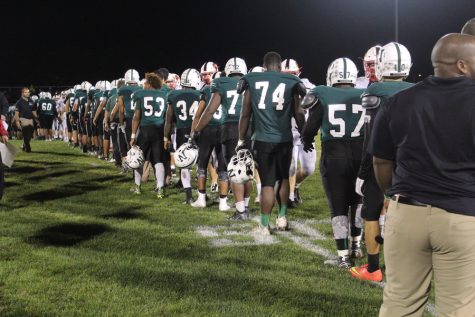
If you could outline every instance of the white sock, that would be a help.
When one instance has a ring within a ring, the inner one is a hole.
[[[241,202],[236,202],[235,204],[236,210],[240,213],[244,212],[245,210],[245,202],[243,201],[239,201]]]
[[[181,179],[183,187],[183,188],[187,188],[191,187],[191,178],[189,169],[181,169]]]
[[[293,191],[289,193],[289,200],[294,201],[295,197],[295,196]]]
[[[137,170],[134,170],[134,180],[136,185],[139,186],[141,185],[141,178],[142,178],[140,174]]]
[[[245,197],[244,200],[245,207],[249,207],[249,205],[250,197]]]
[[[225,198],[220,198],[219,200],[219,204],[222,205],[227,205],[227,197],[223,197]]]
[[[258,196],[260,196],[261,190],[261,183],[256,183],[257,195]]]
[[[161,188],[164,186],[165,176],[165,171],[163,163],[157,163],[153,166],[155,167],[155,172],[157,184],[157,188]]]
[[[198,200],[202,201],[206,201],[206,193],[202,193],[198,192]]]

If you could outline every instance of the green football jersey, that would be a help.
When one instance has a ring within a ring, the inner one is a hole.
[[[378,82],[371,85],[364,91],[363,96],[376,96],[381,99],[380,106],[384,104],[389,98],[398,92],[415,84],[403,81],[399,81],[397,82]]]
[[[87,95],[86,91],[80,90],[76,92],[73,98],[74,98],[74,103],[77,102],[78,104],[78,111],[80,116],[83,116],[84,114],[87,101]]]
[[[133,103],[131,101],[131,95],[135,92],[142,89],[142,87],[138,86],[123,86],[118,89],[118,97],[122,96],[123,98],[124,105],[125,111],[125,118],[129,119],[133,118],[135,107]]]
[[[173,90],[168,93],[168,104],[173,108],[174,116],[174,120],[178,129],[184,128],[191,127],[192,122],[200,100],[201,92],[193,89],[184,89],[180,90]]]
[[[55,114],[56,110],[56,102],[53,100],[48,98],[42,98],[37,101],[38,105],[37,107],[39,114],[48,116],[52,116]]]
[[[109,93],[105,108],[105,111],[112,112],[113,109],[117,101],[117,89],[115,88],[113,88]]]
[[[278,143],[289,142],[293,140],[291,129],[291,119],[293,116],[293,110],[292,103],[294,91],[301,82],[299,78],[293,75],[272,71],[257,73],[249,73],[242,78],[247,84],[251,99],[254,131],[252,137],[253,140],[272,143]]]
[[[94,116],[96,112],[98,107],[99,107],[102,97],[103,99],[104,93],[105,92],[100,91],[96,91],[93,96],[93,98],[91,102],[91,111]]]
[[[68,99],[70,103],[70,104],[68,112],[69,113],[71,112],[74,104],[74,95],[76,94],[72,93],[68,93],[65,100],[65,105]]]
[[[172,90],[173,89],[169,88],[167,84],[163,83],[162,87],[159,89],[166,92],[167,93],[171,92]]]
[[[214,113],[212,118],[211,119],[208,124],[209,126],[213,126],[222,125],[225,119],[222,108],[221,104],[218,108],[218,110]],[[206,85],[201,89],[201,93],[205,98],[205,103],[207,106],[209,102],[211,97],[211,87],[210,85]]]
[[[317,86],[308,92],[318,98],[319,102],[319,106],[323,107],[323,113],[322,124],[320,129],[322,142],[335,139],[343,139],[347,140],[361,138],[365,137],[361,130],[364,124],[365,111],[361,104],[361,99],[362,89],[352,88],[342,88],[323,86]]]
[[[219,93],[221,100],[221,105],[223,113],[224,118],[224,122],[239,122],[242,105],[242,94],[237,94],[237,85],[239,81],[240,77],[221,77],[213,80],[211,87],[211,93]]]
[[[165,117],[167,106],[166,99],[167,101],[167,92],[161,89],[157,90],[153,89],[142,89],[138,90],[132,94],[132,102],[134,105],[134,110],[137,106],[141,111],[141,117],[140,126],[148,126],[152,125],[161,126],[165,123]]]

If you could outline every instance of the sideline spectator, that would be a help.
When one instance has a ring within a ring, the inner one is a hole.
[[[34,129],[33,123],[33,119],[37,119],[36,108],[33,101],[30,98],[30,91],[28,87],[23,87],[21,98],[17,102],[15,106],[15,118],[17,127],[22,130],[23,138],[24,141],[22,149],[26,152],[31,152],[30,141],[33,135]]]
[[[414,86],[398,93],[383,105],[376,118],[369,149],[374,158],[374,168],[377,181],[383,191],[391,197],[387,213],[384,249],[387,281],[379,316],[422,316],[425,304],[428,300],[432,277],[434,277],[436,310],[440,316],[473,316],[475,309],[475,219],[475,83],[475,37],[461,34],[450,34],[441,38],[433,48],[431,58],[435,74]]]

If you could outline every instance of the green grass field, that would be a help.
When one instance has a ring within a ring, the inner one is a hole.
[[[135,196],[129,192],[132,182],[130,175],[123,176],[110,164],[82,154],[61,142],[36,142],[32,143],[33,153],[19,153],[12,169],[6,169],[6,189],[0,209],[0,316],[376,316],[382,300],[382,289],[376,285],[352,279],[347,272],[323,263],[327,259],[320,254],[335,253],[327,205],[318,173],[307,180],[302,189],[304,204],[290,212],[291,232],[277,234],[267,239],[254,235],[255,220],[235,223],[226,219],[231,213],[218,212],[217,203],[200,211],[181,204],[184,196],[179,189],[166,189],[166,199],[157,200],[151,191],[154,181],[142,185],[143,195]],[[258,216],[258,205],[250,204],[254,215]],[[12,141],[20,148],[20,141]]]

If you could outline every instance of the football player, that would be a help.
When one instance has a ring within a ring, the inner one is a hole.
[[[220,140],[220,128],[224,119],[222,108],[221,106],[213,115],[213,118],[201,133],[201,138],[199,144],[198,169],[198,199],[190,205],[194,207],[202,208],[206,207],[206,185],[207,169],[213,150],[215,152],[218,164],[218,177],[220,181],[219,194],[220,199],[219,206],[219,211],[226,211],[230,209],[229,205],[227,204],[228,184],[227,168],[225,163]],[[201,99],[193,121],[191,130],[193,132],[203,112],[211,97],[211,86],[212,72],[217,72],[217,65],[209,61],[202,66],[201,78],[205,84],[201,90]],[[212,179],[213,185],[215,180]]]
[[[389,97],[400,91],[413,85],[404,81],[409,74],[412,65],[410,53],[405,46],[394,42],[392,42],[382,47],[376,63],[376,77],[379,82],[371,85],[365,90],[362,96],[362,104],[366,111],[366,115],[364,127],[365,137],[362,160],[355,189],[357,193],[363,196],[362,216],[365,221],[365,240],[368,257],[368,264],[360,267],[352,267],[350,273],[355,277],[360,279],[376,281],[380,281],[384,278],[379,267],[379,260],[380,244],[382,240],[379,221],[384,225],[385,218],[383,205],[384,203],[384,195],[377,183],[375,177],[372,163],[373,159],[371,155],[366,151],[372,130],[373,121],[381,105],[383,105]]]
[[[104,118],[104,131],[109,133],[112,141],[113,151],[113,160],[110,162],[115,162],[115,165],[118,167],[122,166],[122,159],[120,153],[118,123],[119,125],[119,119],[116,111],[115,116],[112,116],[112,112],[116,105],[118,96],[117,93],[118,89],[125,85],[125,79],[116,79],[111,84],[111,90],[108,98],[106,104]],[[106,132],[103,136],[106,137]]]
[[[192,122],[200,100],[201,94],[198,88],[200,84],[200,73],[195,69],[189,68],[184,71],[181,77],[181,85],[183,89],[171,91],[168,95],[168,106],[166,116],[166,121],[164,131],[164,146],[166,150],[170,147],[171,139],[171,133],[173,122],[175,122],[176,128],[175,134],[176,146],[177,150],[182,144],[186,143],[190,134]],[[185,204],[192,204],[191,174],[189,169],[182,168],[180,172],[180,179],[185,192]]]
[[[324,188],[330,209],[333,233],[338,253],[337,263],[339,267],[349,269],[351,266],[351,262],[348,241],[349,234],[348,230],[349,226],[348,212],[351,211],[351,254],[355,257],[361,257],[361,225],[355,223],[355,217],[360,200],[354,189],[357,174],[360,163],[363,144],[363,134],[361,130],[364,122],[364,112],[360,98],[362,90],[354,88],[358,72],[355,64],[349,58],[338,58],[330,64],[327,73],[327,86],[317,86],[307,94],[302,102],[303,108],[312,108],[309,117],[302,134],[305,150],[313,149],[314,138],[320,128],[321,133],[322,155],[320,161],[320,171]]]
[[[211,87],[211,98],[196,127],[195,127],[193,137],[197,137],[206,126],[216,112],[221,108],[225,119],[222,126],[221,137],[221,143],[225,161],[227,167],[232,157],[236,154],[235,150],[239,137],[238,126],[242,103],[242,94],[237,94],[237,86],[239,79],[247,73],[247,67],[245,61],[237,56],[227,61],[225,68],[225,77],[214,78]],[[232,183],[232,189],[235,199],[236,213],[229,219],[236,220],[247,220],[249,215],[248,210],[251,188],[252,190],[252,183],[248,181],[244,184]],[[226,197],[224,194],[220,196],[220,205]]]
[[[77,147],[79,142],[78,139],[77,122],[72,113],[74,102],[74,96],[76,90],[80,89],[80,85],[75,85],[74,88],[68,90],[66,95],[65,104],[66,120],[68,135],[69,145]]]
[[[135,105],[131,101],[131,95],[136,91],[142,89],[138,85],[140,81],[139,73],[134,69],[130,69],[125,73],[124,77],[126,85],[118,89],[118,98],[116,106],[117,109],[113,110],[111,115],[114,117],[118,108],[119,114],[119,126],[120,132],[124,135],[119,135],[120,146],[120,150],[122,159],[125,159],[128,149],[128,144],[130,143],[132,124],[132,119],[134,115]]]
[[[261,179],[262,187],[260,201],[261,217],[258,231],[264,235],[270,235],[269,217],[276,198],[279,205],[279,212],[276,222],[277,230],[286,230],[288,226],[286,215],[289,196],[289,173],[292,151],[291,117],[295,118],[300,132],[305,122],[304,112],[300,106],[300,96],[305,95],[306,89],[298,77],[281,72],[281,56],[275,52],[267,52],[263,59],[264,72],[249,73],[240,79],[237,91],[238,95],[244,93],[243,102],[239,124],[239,137],[236,152],[245,147],[245,140],[251,116],[253,116],[253,131],[252,135],[254,156]],[[274,187],[278,181],[276,196]]]
[[[46,141],[53,141],[53,131],[52,129],[54,120],[58,115],[56,107],[56,103],[51,97],[51,92],[44,92],[39,94],[43,97],[38,100],[38,113],[40,120],[40,125],[42,129],[42,134],[45,138]]]
[[[105,109],[107,103],[108,95],[111,89],[111,83],[108,81],[100,81],[99,84],[98,91],[94,97],[95,101],[97,105],[96,110],[94,114],[93,121],[93,125],[97,130],[98,139],[99,147],[103,149],[99,157],[104,160],[108,160],[109,153],[110,139],[110,134],[106,131],[104,131],[103,126],[104,117]]]
[[[164,142],[164,126],[167,103],[167,92],[161,89],[163,83],[160,77],[154,73],[145,73],[144,89],[135,91],[131,96],[134,109],[134,114],[132,122],[130,146],[132,146],[136,143],[142,150],[146,159],[151,162],[155,170],[157,198],[161,199],[164,195],[163,189],[165,178],[165,171],[163,162]],[[140,169],[135,169],[134,174],[136,187],[134,193],[139,195],[142,176]],[[136,135],[140,126],[140,132],[138,136]]]
[[[88,148],[87,147],[88,142],[87,141],[87,130],[85,118],[85,110],[87,102],[87,97],[88,92],[91,87],[90,83],[86,81],[81,83],[80,89],[75,92],[74,99],[73,114],[76,119],[78,123],[78,137],[80,134],[82,149],[83,153],[87,153]]]
[[[289,180],[290,190],[288,208],[295,208],[298,203],[302,203],[302,199],[299,190],[300,184],[310,175],[314,173],[315,169],[317,154],[315,149],[311,151],[305,152],[303,149],[303,145],[300,139],[300,136],[294,119],[292,119],[293,148],[292,155],[292,159],[289,174]],[[283,73],[291,74],[300,78],[301,68],[294,59],[285,59],[282,63],[281,67]],[[307,90],[308,91],[315,87],[307,78],[303,78],[302,81]],[[306,111],[306,118],[308,118],[308,112]]]
[[[365,54],[363,58],[363,64],[365,72],[365,76],[361,77],[358,77],[356,83],[355,87],[358,88],[364,89],[373,83],[378,81],[375,72],[375,67],[377,58],[381,49],[381,45],[375,45],[368,50]]]

